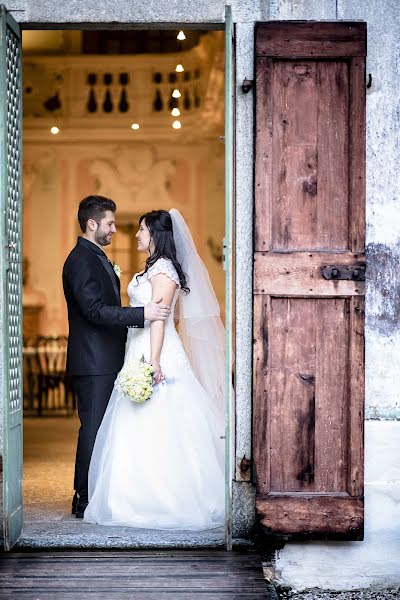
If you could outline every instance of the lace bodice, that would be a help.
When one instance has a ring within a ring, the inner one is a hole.
[[[174,321],[174,309],[181,289],[177,286],[171,306],[171,313],[166,323],[161,359],[161,363],[168,376],[177,376],[176,369],[191,369],[189,362],[176,329]],[[165,258],[161,258],[142,276],[136,273],[128,287],[128,293],[131,307],[146,305],[152,298],[152,288],[150,280],[155,274],[164,273],[179,286],[179,277],[171,261]],[[146,360],[150,360],[150,321],[145,321],[145,328],[129,328],[128,333],[125,360],[137,359],[144,355]]]
[[[171,306],[171,313],[167,323],[173,325],[173,318],[175,305],[180,291],[180,284],[178,274],[170,259],[164,258],[159,258],[148,270],[145,274],[136,273],[129,284],[127,289],[130,302],[130,306],[134,307],[146,305],[151,299],[152,295],[152,288],[150,279],[157,274],[162,273],[166,275],[179,286],[176,290]]]

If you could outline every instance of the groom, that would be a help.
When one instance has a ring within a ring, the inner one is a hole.
[[[115,221],[116,204],[111,200],[101,196],[91,195],[79,202],[78,219],[82,234],[78,239],[77,244],[65,261],[63,272],[63,286],[68,310],[69,332],[67,356],[67,371],[71,378],[77,400],[80,423],[76,457],[74,486],[75,492],[71,510],[81,519],[88,502],[88,469],[97,432],[108,404],[116,377],[123,364],[127,331],[127,327],[144,327],[144,320],[165,320],[171,311],[166,306],[152,301],[144,307],[126,308],[121,307],[119,278],[102,248],[110,244],[116,230]]]

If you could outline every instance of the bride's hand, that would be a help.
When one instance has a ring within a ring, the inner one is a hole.
[[[151,361],[151,364],[154,370],[153,376],[153,380],[154,384],[158,384],[165,379],[165,376],[161,369],[161,368],[160,364],[154,361]]]

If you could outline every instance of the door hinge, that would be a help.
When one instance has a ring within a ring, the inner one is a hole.
[[[252,89],[253,85],[253,80],[248,80],[250,79],[245,78],[242,83],[241,88],[243,93],[246,94]]]
[[[223,270],[226,271],[226,239],[224,236],[222,244],[222,262]]]
[[[242,474],[246,473],[251,467],[252,463],[252,459],[249,459],[244,455],[240,462],[239,468]]]
[[[5,245],[5,259],[6,269],[7,271],[11,269],[11,251],[15,249],[18,245],[14,242],[10,241]]]

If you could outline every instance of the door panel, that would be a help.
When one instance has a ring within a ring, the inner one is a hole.
[[[343,433],[347,428],[345,407],[347,395],[346,385],[347,377],[348,317],[348,299],[319,300],[272,298],[270,314],[267,320],[270,324],[269,364],[267,382],[270,398],[271,426],[271,491],[346,491],[346,471],[347,439],[343,439]],[[318,360],[319,354],[330,357],[329,364],[323,360]],[[330,398],[330,404],[323,402],[324,398]]]
[[[363,534],[363,412],[364,380],[364,306],[365,116],[364,66],[365,42],[365,24],[299,23],[266,23],[256,27],[256,153],[255,196],[254,317],[254,383],[253,438],[258,518],[267,533],[361,539]]]
[[[342,250],[348,247],[348,204],[347,151],[348,141],[346,127],[348,116],[348,98],[347,65],[343,62],[319,63],[312,61],[269,61],[265,68],[270,71],[272,102],[272,153],[274,160],[271,184],[271,195],[280,208],[273,210],[271,249],[296,249],[325,248]]]
[[[4,544],[6,550],[10,550],[20,537],[22,526],[22,297],[22,274],[21,270],[22,258],[21,235],[21,121],[22,117],[21,100],[21,41],[19,27],[2,6],[0,11],[0,61],[1,67],[0,76],[1,102],[0,113],[2,137],[0,144],[1,162],[0,197],[2,221],[2,242],[1,255],[2,277],[5,283],[1,291],[2,321],[1,335],[3,352],[1,370],[2,376],[3,428],[3,508]]]

